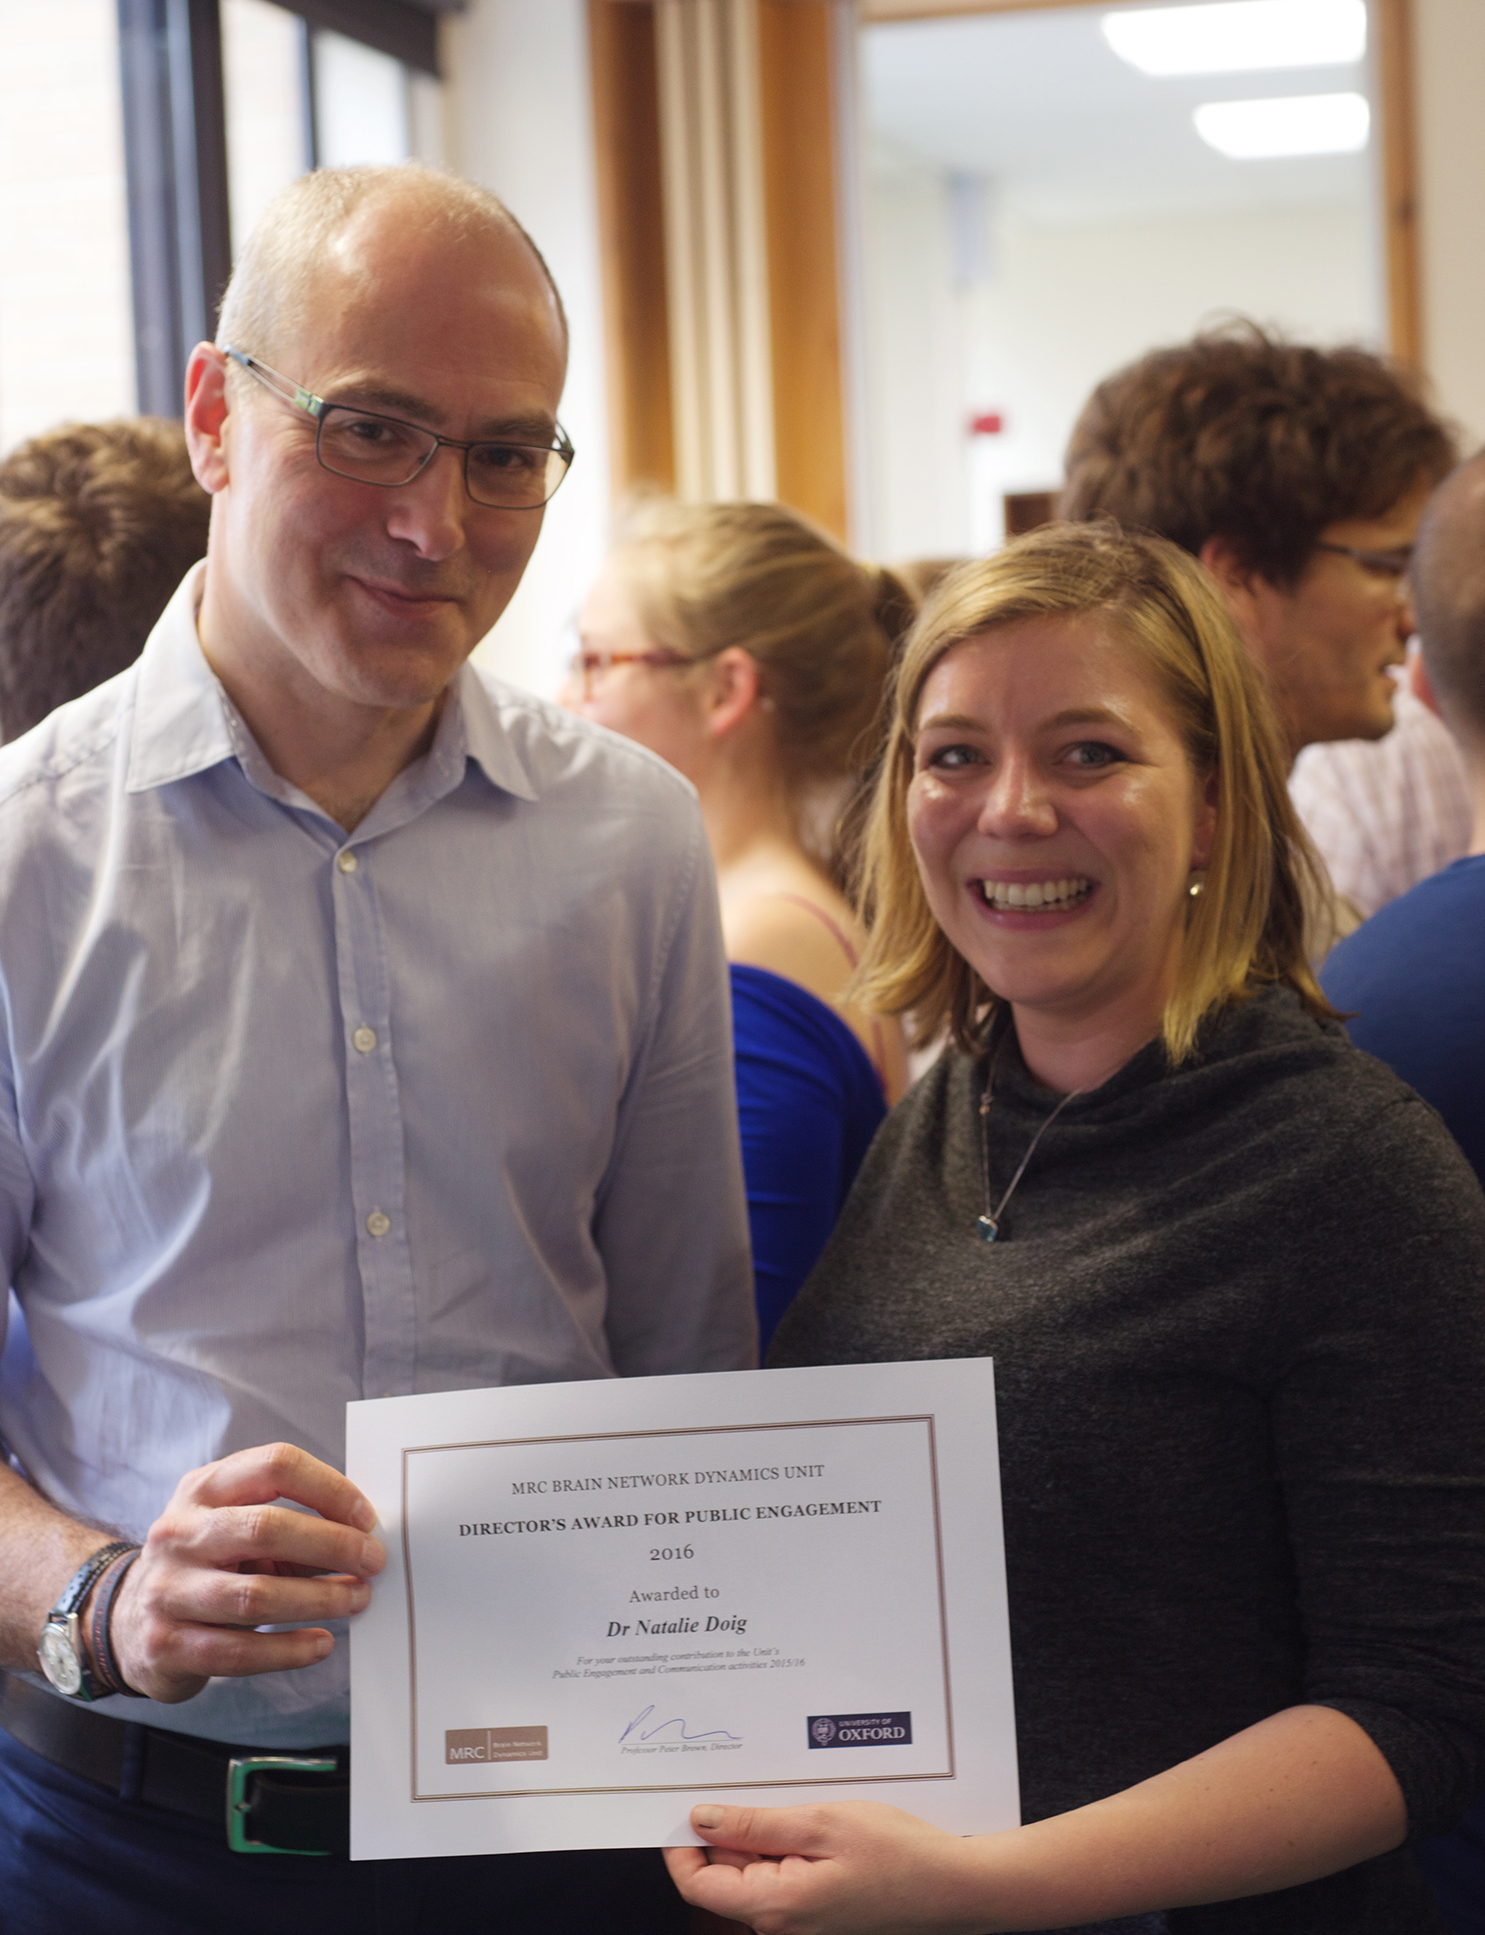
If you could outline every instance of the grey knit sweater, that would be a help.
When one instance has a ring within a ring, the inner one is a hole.
[[[1388,1072],[1277,988],[1225,1012],[1205,1032],[1199,1057],[1172,1074],[1154,1042],[1094,1094],[1073,1100],[1042,1140],[990,1246],[975,1235],[984,1197],[977,1112],[986,1066],[948,1052],[881,1130],[825,1254],[780,1328],[769,1361],[776,1365],[994,1356],[1023,1809],[1036,1820],[1124,1788],[1291,1703],[1313,1701],[1341,1709],[1371,1734],[1401,1782],[1415,1839],[1448,1827],[1485,1783],[1485,1196],[1435,1114]],[[1415,1935],[1443,1927],[1407,1850],[1300,1889],[1155,1918],[1174,1935]],[[1011,1033],[999,1058],[989,1129],[991,1183],[997,1200],[1056,1098],[1028,1075]]]

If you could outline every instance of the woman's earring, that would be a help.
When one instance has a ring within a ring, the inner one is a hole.
[[[1194,869],[1188,887],[1188,895],[1193,899],[1198,898],[1203,891],[1206,879],[1206,869]]]

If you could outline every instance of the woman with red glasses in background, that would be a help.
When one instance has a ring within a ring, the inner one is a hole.
[[[897,1021],[869,1015],[843,997],[866,937],[838,879],[835,822],[870,752],[872,731],[895,634],[912,617],[909,596],[891,575],[859,565],[828,537],[780,505],[746,503],[693,505],[651,500],[635,510],[585,602],[579,620],[580,648],[563,698],[574,710],[641,743],[681,771],[697,787],[717,872],[732,985],[740,1116],[762,1347],[824,1245],[876,1128],[905,1085],[904,1043]]]

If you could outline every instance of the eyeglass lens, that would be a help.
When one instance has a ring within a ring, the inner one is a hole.
[[[324,410],[319,422],[317,447],[320,463],[334,474],[387,487],[411,483],[440,447],[435,434],[403,421],[331,405]],[[559,450],[517,444],[480,443],[463,452],[466,485],[474,501],[489,508],[535,508],[548,501],[567,471],[567,457]]]

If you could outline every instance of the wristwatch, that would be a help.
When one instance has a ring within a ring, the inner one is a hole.
[[[103,1691],[90,1670],[79,1635],[79,1611],[96,1581],[115,1559],[134,1548],[126,1541],[114,1541],[100,1548],[77,1569],[56,1605],[50,1611],[37,1648],[40,1665],[49,1683],[62,1695],[86,1701],[103,1697]]]

